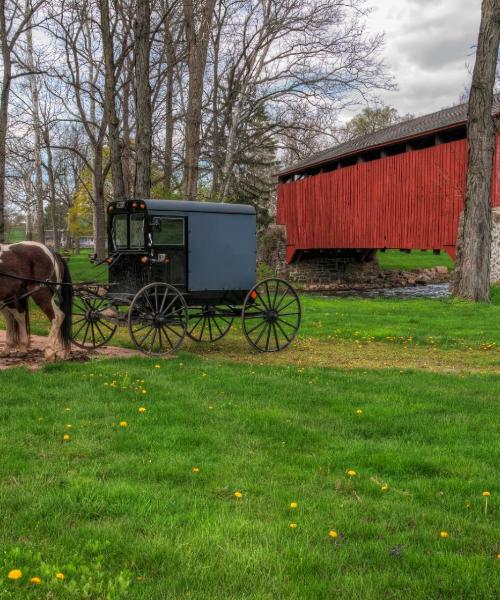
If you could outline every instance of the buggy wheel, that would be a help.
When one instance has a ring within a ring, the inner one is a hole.
[[[187,331],[188,317],[187,305],[180,291],[172,285],[163,283],[152,283],[142,288],[133,299],[129,309],[128,318],[128,327],[130,336],[137,349],[148,355],[160,355],[175,351],[183,342]]]
[[[293,287],[286,281],[274,278],[270,278],[260,282],[249,291],[243,305],[242,314],[242,323],[244,335],[250,344],[260,352],[278,352],[288,347],[297,334],[301,321],[301,307],[299,298]]]
[[[230,307],[218,307],[210,305],[205,305],[201,307],[193,307],[189,312],[189,321],[187,333],[188,337],[197,342],[214,342],[224,337],[229,331],[235,317],[226,314],[234,310]]]
[[[117,324],[111,320],[117,316],[117,309],[109,301],[106,297],[75,291],[72,312],[72,330],[71,337],[72,341],[76,346],[87,349],[93,349],[101,347],[107,344],[113,336],[117,328]]]

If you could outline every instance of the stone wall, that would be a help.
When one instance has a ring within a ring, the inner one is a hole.
[[[492,211],[492,235],[491,256],[490,279],[491,283],[496,283],[500,282],[500,208],[494,208]]]
[[[294,263],[288,265],[287,276],[290,281],[311,284],[328,284],[337,282],[350,283],[366,283],[377,280],[380,276],[380,270],[373,251],[344,251],[313,251],[301,254]]]

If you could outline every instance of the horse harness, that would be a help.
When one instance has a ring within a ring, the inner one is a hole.
[[[0,311],[7,307],[13,303],[18,306],[19,301],[29,297],[34,293],[43,287],[47,287],[51,291],[53,295],[57,295],[60,300],[60,295],[58,287],[64,285],[72,285],[72,283],[66,283],[62,282],[60,283],[48,280],[42,280],[31,278],[21,277],[9,272],[0,271],[0,277],[5,277],[21,281],[23,282],[23,288],[26,289],[26,286],[31,283],[38,284],[34,290],[26,290],[22,295],[16,295],[1,302],[0,303]]]

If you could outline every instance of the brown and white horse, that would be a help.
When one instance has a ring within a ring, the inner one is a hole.
[[[51,326],[45,350],[46,360],[54,360],[58,358],[65,358],[70,354],[73,292],[69,270],[66,263],[60,256],[39,242],[23,242],[8,245],[0,243],[0,303],[1,311],[6,323],[6,345],[0,356],[12,356],[25,357],[29,348],[29,319],[28,298],[31,297],[51,322]],[[61,285],[47,285],[39,282],[54,282]],[[55,301],[59,296],[59,304]]]

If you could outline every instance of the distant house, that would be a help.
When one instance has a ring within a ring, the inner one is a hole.
[[[85,249],[94,249],[94,241],[92,236],[79,236],[79,244],[80,248]],[[45,244],[49,247],[54,247],[54,232],[51,228],[45,231]],[[66,240],[67,232],[63,230],[59,230],[59,238],[60,242],[64,247],[66,244]]]
[[[289,263],[333,252],[386,249],[421,249],[444,250],[455,258],[458,224],[463,207],[467,168],[466,103],[394,125],[321,152],[279,171],[277,222],[286,228],[287,258]],[[500,153],[497,146],[494,162],[494,171],[491,202],[494,207],[500,206]],[[500,95],[494,101],[493,115],[500,115]]]

